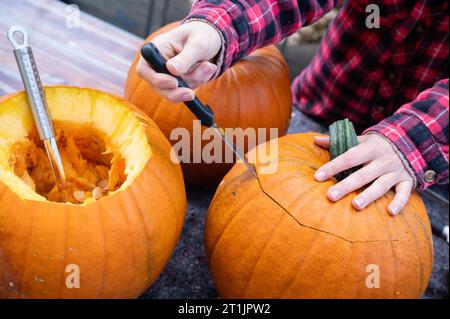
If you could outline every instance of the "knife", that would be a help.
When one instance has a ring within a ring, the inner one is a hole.
[[[213,128],[217,135],[219,135],[222,140],[236,155],[246,166],[251,173],[255,176],[257,175],[254,165],[250,163],[243,153],[226,134],[224,130],[214,121],[214,114],[212,110],[208,105],[204,104],[195,96],[194,100],[184,102],[184,103],[200,122],[203,126]],[[166,66],[167,61],[153,43],[149,42],[141,48],[141,55],[145,60],[156,72],[171,75],[173,76],[169,71]],[[178,87],[190,88],[189,86],[182,77],[174,76],[178,82]]]

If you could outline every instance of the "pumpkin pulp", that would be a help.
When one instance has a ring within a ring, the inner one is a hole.
[[[27,139],[15,143],[11,148],[10,164],[17,176],[39,194],[51,201],[62,202],[81,203],[90,199],[98,199],[119,188],[126,179],[124,160],[120,154],[107,147],[107,138],[97,130],[89,125],[75,125],[69,122],[56,122],[55,126],[56,136],[66,174],[66,183],[58,188],[43,144],[34,127],[30,133]]]
[[[48,103],[54,122],[57,140],[66,173],[67,181],[62,192],[59,192],[42,142],[38,136],[25,94],[22,92],[4,102],[0,110],[0,180],[23,199],[79,204],[87,204],[125,188],[137,177],[151,157],[151,149],[141,120],[132,110],[113,97],[108,101],[98,102],[97,91],[93,90],[60,87],[58,88],[46,87],[45,91]],[[78,90],[78,103],[69,98],[74,90]]]

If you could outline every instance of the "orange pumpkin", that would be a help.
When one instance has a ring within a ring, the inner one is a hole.
[[[272,46],[254,52],[226,71],[221,77],[198,88],[195,92],[202,102],[211,106],[215,114],[215,120],[222,128],[278,128],[278,136],[284,135],[288,129],[292,106],[291,102],[290,79],[288,67],[284,59],[276,47]],[[136,66],[140,53],[137,53],[129,72],[124,97],[140,108],[156,122],[168,139],[173,129],[180,127],[188,129],[192,136],[194,117],[183,103],[174,104],[162,98],[143,80],[137,75]],[[182,166],[187,183],[198,185],[217,185],[232,165],[224,163],[202,163],[184,163]],[[156,36],[175,28],[180,22],[175,22],[164,27],[148,37],[145,41],[149,41]],[[262,141],[257,139],[256,143],[263,142],[270,138],[268,133]],[[208,140],[202,142],[202,147],[210,141]],[[249,151],[247,146],[244,151]]]
[[[159,275],[174,249],[184,221],[186,202],[181,166],[170,161],[170,144],[151,119],[124,100],[92,89],[59,86],[44,88],[58,134],[65,132],[60,147],[66,171],[74,191],[85,194],[85,200],[76,201],[77,195],[68,202],[55,202],[47,199],[49,187],[44,187],[45,183],[51,183],[51,173],[42,156],[42,149],[33,132],[34,124],[24,91],[2,99],[0,109],[0,298],[135,298],[146,290]],[[98,198],[82,187],[99,181],[101,175],[106,179],[104,194]]]
[[[337,181],[333,180],[321,183],[315,181],[313,172],[329,160],[329,152],[314,145],[312,132],[284,136],[278,140],[278,147],[270,165],[278,168],[274,174],[258,174],[258,178],[253,177],[242,164],[236,164],[220,184],[209,209],[206,225],[205,244],[211,273],[220,294],[226,298],[420,298],[426,289],[432,271],[433,257],[432,233],[424,204],[417,193],[413,193],[404,211],[398,217],[390,217],[386,207],[394,195],[391,191],[361,212],[354,211],[351,204],[356,192],[350,194],[338,202],[332,203],[326,199],[327,189]],[[256,161],[256,167],[258,171],[267,166]]]

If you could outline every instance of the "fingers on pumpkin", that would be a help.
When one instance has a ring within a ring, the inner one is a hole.
[[[321,147],[325,148],[329,148],[329,146],[330,140],[328,135],[317,135],[319,136],[314,136],[313,139],[315,143],[316,144]],[[358,136],[357,138],[359,143],[360,143],[364,142],[367,138],[367,136]]]
[[[381,176],[362,192],[353,199],[352,203],[355,209],[359,210],[363,209],[376,200],[385,194],[394,186],[397,181],[395,176],[392,172]]]
[[[338,200],[344,196],[370,183],[377,178],[383,173],[383,167],[382,163],[374,161],[358,170],[340,182],[330,188],[328,193],[331,200],[334,201]],[[332,196],[335,194],[340,194],[337,196]]]
[[[368,162],[371,160],[371,153],[366,151],[366,148],[364,144],[362,144],[352,148],[345,153],[337,157],[333,160],[325,164],[316,171],[315,175],[316,181],[324,181],[336,175],[337,174],[353,167],[355,167]]]
[[[390,204],[389,203],[388,209],[389,213],[393,216],[397,215],[403,210],[407,203],[411,194],[411,192],[413,188],[413,181],[407,180],[406,181],[402,181],[397,184],[395,188],[396,192],[396,194],[394,198]]]

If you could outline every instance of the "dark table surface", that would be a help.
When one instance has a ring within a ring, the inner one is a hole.
[[[43,84],[66,84],[91,87],[122,95],[127,72],[135,53],[142,43],[142,39],[94,17],[81,12],[79,18],[79,27],[73,27],[73,12],[66,5],[54,0],[0,0],[0,96],[19,90],[23,88],[11,47],[6,38],[6,33],[11,25],[21,25],[27,29],[41,76]],[[208,271],[203,244],[203,229],[208,206],[214,194],[214,188],[187,188],[188,200],[188,209],[185,224],[177,247],[170,261],[158,280],[142,297],[147,298],[217,298],[218,296]],[[435,260],[433,272],[425,298],[448,298],[449,275],[449,246],[442,238],[433,235],[434,240]],[[321,127],[294,110],[289,133],[308,131],[324,131]],[[430,217],[448,225],[448,207],[443,206],[433,199],[424,198],[425,203]],[[448,187],[438,187],[433,190],[448,198]]]

